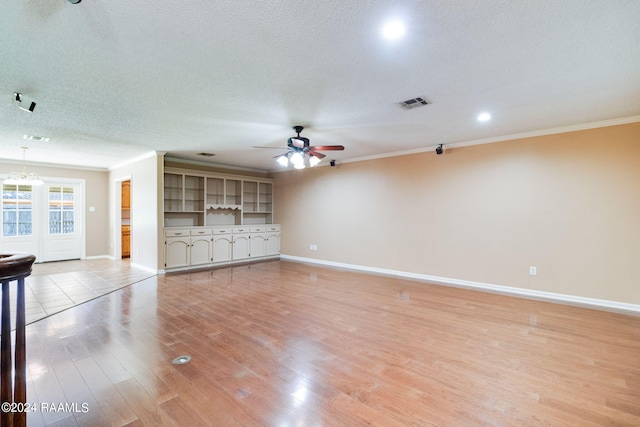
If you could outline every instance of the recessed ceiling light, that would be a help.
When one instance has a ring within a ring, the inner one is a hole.
[[[385,38],[391,40],[395,40],[400,38],[405,35],[406,30],[405,26],[402,22],[398,21],[390,21],[384,26],[382,31]]]
[[[491,114],[487,113],[482,113],[478,115],[477,120],[481,122],[485,122],[490,120],[491,118]]]

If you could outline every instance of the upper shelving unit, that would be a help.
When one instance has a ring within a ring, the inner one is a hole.
[[[168,227],[181,226],[244,225],[267,224],[273,224],[273,211],[272,180],[264,178],[244,177],[170,168],[166,168],[164,175],[164,225]]]

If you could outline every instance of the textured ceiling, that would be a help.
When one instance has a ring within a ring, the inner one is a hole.
[[[554,128],[640,116],[640,0],[440,1],[269,1],[85,0],[75,6],[64,0],[3,1],[0,7],[0,159],[22,159],[21,146],[28,146],[27,161],[108,168],[154,150],[188,158],[199,152],[215,153],[207,162],[267,170],[279,169],[272,157],[280,151],[259,149],[252,146],[284,147],[296,123],[306,127],[303,133],[315,145],[344,144],[346,151],[327,153],[339,161],[505,136]],[[407,30],[405,38],[391,42],[381,38],[381,26],[391,17],[404,20]],[[33,114],[18,109],[11,95],[19,91],[38,103]],[[424,96],[433,104],[407,112],[396,103],[417,96]],[[490,111],[494,119],[483,124],[475,120],[481,111]],[[48,142],[24,141],[23,134],[50,137]]]

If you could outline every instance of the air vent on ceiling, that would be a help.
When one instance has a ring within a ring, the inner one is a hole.
[[[203,153],[197,153],[198,156],[208,157],[212,157],[216,155],[212,153],[201,152]]]
[[[417,97],[401,102],[399,102],[398,105],[403,108],[408,110],[416,108],[421,106],[428,105],[429,105],[429,102],[423,97]]]
[[[41,141],[46,142],[50,140],[50,138],[46,137],[37,136],[33,135],[25,135],[24,134],[23,139],[28,140],[37,141]]]

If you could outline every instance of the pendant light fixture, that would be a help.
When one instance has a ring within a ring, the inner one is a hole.
[[[23,167],[22,172],[11,172],[7,178],[3,182],[3,184],[16,185],[29,185],[34,186],[43,184],[43,181],[39,179],[37,173],[30,173],[26,172],[26,151],[29,147],[21,147],[23,151]]]

